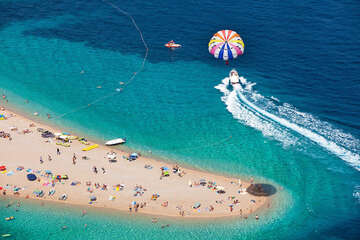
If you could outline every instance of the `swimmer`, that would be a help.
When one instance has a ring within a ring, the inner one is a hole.
[[[63,227],[62,225],[62,230],[68,229],[67,228],[67,226],[65,224]]]
[[[85,216],[87,214],[86,210],[82,210],[82,215],[80,216]]]
[[[160,227],[162,228],[162,229],[166,227],[169,227],[171,225],[167,224]]]

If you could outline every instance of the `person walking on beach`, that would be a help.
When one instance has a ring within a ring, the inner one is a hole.
[[[48,161],[52,161],[52,158],[49,154],[48,157]]]
[[[73,157],[73,161],[72,159],[74,165],[76,165],[76,158],[77,160],[75,153],[74,153]]]
[[[42,158],[42,156],[40,156],[40,164],[43,164],[44,162]]]
[[[60,150],[61,149],[57,148],[57,155],[58,155],[62,154],[60,152]]]

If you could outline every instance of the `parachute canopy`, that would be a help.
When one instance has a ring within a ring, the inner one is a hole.
[[[227,61],[235,58],[240,55],[244,54],[244,43],[239,34],[238,35],[235,31],[229,30],[222,30],[214,34],[210,41],[208,45],[210,54],[214,55],[215,58],[218,58]]]

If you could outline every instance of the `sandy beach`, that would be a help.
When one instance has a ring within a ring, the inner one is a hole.
[[[0,113],[5,115],[6,119],[0,121],[0,132],[9,133],[11,137],[0,137],[0,166],[6,167],[0,173],[0,180],[1,194],[8,196],[45,200],[104,208],[116,209],[133,214],[142,213],[157,216],[165,216],[191,218],[204,218],[234,216],[245,217],[253,213],[262,217],[258,209],[265,206],[269,207],[270,197],[255,196],[250,194],[245,190],[250,186],[250,180],[225,177],[197,170],[185,168],[153,159],[141,156],[132,161],[127,160],[129,153],[121,151],[102,145],[89,151],[82,151],[82,149],[97,143],[90,142],[87,146],[77,140],[72,140],[69,147],[55,144],[59,142],[54,138],[43,138],[37,128],[48,130],[53,133],[66,132],[66,129],[59,130],[28,119],[7,109],[2,109]],[[31,181],[27,178],[29,174],[35,175],[37,180]],[[68,179],[59,180],[59,175]],[[109,157],[115,160],[109,161]]]

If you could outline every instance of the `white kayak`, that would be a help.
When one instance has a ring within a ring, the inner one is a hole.
[[[117,138],[117,139],[110,140],[105,143],[105,145],[110,146],[115,145],[122,144],[126,142],[126,139],[121,138]]]

